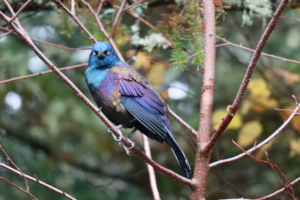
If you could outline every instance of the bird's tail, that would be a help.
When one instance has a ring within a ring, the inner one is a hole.
[[[189,163],[184,153],[178,145],[174,138],[173,139],[172,135],[169,135],[168,138],[168,140],[166,140],[167,144],[169,144],[182,170],[186,173],[186,174],[188,178],[191,173],[191,168]]]

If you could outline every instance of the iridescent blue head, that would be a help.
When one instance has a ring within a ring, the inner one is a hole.
[[[89,68],[109,68],[113,66],[118,62],[120,61],[118,57],[113,49],[110,44],[109,44],[105,42],[98,42],[96,43],[95,43],[92,49],[89,60],[88,65]]]

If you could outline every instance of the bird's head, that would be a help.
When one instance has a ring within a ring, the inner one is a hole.
[[[119,61],[120,61],[118,57],[113,49],[110,44],[109,44],[105,42],[98,42],[96,43],[95,43],[92,49],[89,60],[89,67],[96,68],[109,68],[113,66]]]

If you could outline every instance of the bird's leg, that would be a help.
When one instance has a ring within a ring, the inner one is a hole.
[[[121,130],[122,126],[123,127],[120,123],[120,125],[114,127],[118,130],[118,131],[120,135],[120,137],[118,138],[114,135],[110,129],[108,127],[108,132],[111,133],[115,141],[120,142],[122,140],[123,136]]]
[[[130,149],[132,149],[135,145],[136,144],[132,141],[130,139],[137,130],[137,128],[134,128],[130,133],[127,138],[131,145],[130,147],[126,147],[123,143],[121,143],[127,154],[130,155]]]
[[[130,139],[134,134],[137,130],[137,128],[134,128],[130,133],[127,138]]]

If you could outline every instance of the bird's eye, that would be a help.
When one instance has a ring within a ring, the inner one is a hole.
[[[99,53],[97,51],[93,51],[93,55],[97,56],[96,55]]]
[[[107,55],[111,54],[110,53],[110,51],[108,50],[103,52]]]

